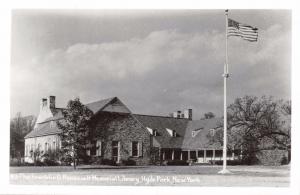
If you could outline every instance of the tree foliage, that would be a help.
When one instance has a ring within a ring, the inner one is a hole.
[[[24,156],[24,138],[26,134],[33,130],[36,118],[32,116],[23,117],[21,113],[20,112],[16,114],[16,115],[10,122],[10,156],[13,158],[19,158],[22,156]]]
[[[208,112],[204,114],[204,119],[206,119],[215,118],[215,114],[212,112]]]
[[[227,110],[228,120],[228,150],[237,149],[242,149],[245,159],[250,161],[255,161],[257,152],[263,149],[272,149],[276,148],[288,150],[290,149],[290,116],[291,112],[290,101],[285,102],[281,101],[276,101],[271,97],[266,97],[264,96],[260,98],[252,96],[247,96],[235,99],[234,103],[230,105]],[[218,131],[218,132],[214,139],[217,139],[221,144],[223,141],[223,131]],[[255,162],[248,162],[253,163]]]
[[[62,133],[60,134],[61,142],[61,147],[65,162],[66,161],[72,161],[75,169],[77,163],[79,159],[83,158],[85,155],[85,147],[90,127],[90,121],[93,115],[92,111],[90,110],[80,102],[79,97],[69,101],[66,109],[62,111],[63,116],[63,120],[57,121],[58,128],[62,130]]]

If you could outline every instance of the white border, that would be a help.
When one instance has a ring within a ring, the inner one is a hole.
[[[234,0],[218,1],[212,0],[206,1],[186,0],[182,1],[178,0],[167,1],[157,0],[131,0],[89,1],[83,1],[75,0],[71,1],[55,0],[48,1],[36,0],[27,0],[25,1],[9,1],[1,6],[0,16],[1,32],[0,52],[1,68],[1,94],[0,98],[1,106],[0,119],[1,123],[1,140],[0,145],[1,151],[0,172],[1,170],[0,185],[0,193],[11,194],[51,194],[55,193],[62,194],[103,194],[107,193],[112,194],[162,194],[184,194],[189,193],[198,194],[202,193],[209,194],[276,194],[299,194],[300,190],[299,183],[299,155],[295,156],[295,154],[300,154],[299,147],[300,141],[296,139],[300,137],[300,132],[296,130],[299,125],[299,86],[297,86],[299,79],[298,75],[299,71],[299,46],[300,41],[298,37],[300,21],[296,1],[289,0],[281,1],[268,1],[256,0],[246,1]],[[120,187],[74,186],[16,186],[8,184],[8,175],[9,119],[9,100],[10,96],[9,85],[10,43],[10,15],[12,9],[26,9],[32,9],[104,9],[166,9],[228,9],[226,8],[235,9],[239,8],[248,9],[292,9],[293,23],[292,50],[292,103],[293,107],[292,124],[292,147],[293,153],[292,157],[291,188],[259,188],[253,187],[249,188],[245,187],[224,188],[218,187],[137,187]]]

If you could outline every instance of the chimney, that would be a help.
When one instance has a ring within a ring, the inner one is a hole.
[[[181,111],[177,111],[177,118],[180,118],[181,116]]]
[[[48,106],[50,109],[54,109],[55,107],[55,96],[50,96],[47,98]]]
[[[184,110],[184,118],[191,120],[192,120],[192,109],[186,109],[188,110]]]
[[[177,112],[173,112],[173,118],[177,118]]]
[[[192,120],[193,116],[192,113],[192,109],[188,109],[188,119],[191,120]]]
[[[40,112],[43,108],[47,107],[47,99],[46,98],[42,98],[40,102]]]

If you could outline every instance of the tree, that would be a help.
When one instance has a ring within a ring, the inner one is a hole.
[[[215,118],[215,114],[211,112],[208,112],[204,114],[204,119],[206,119]]]
[[[282,104],[281,101],[274,101],[272,97],[268,98],[264,96],[260,98],[252,96],[244,96],[246,97],[236,99],[233,104],[229,105],[227,110],[228,118],[228,148],[229,150],[242,148],[244,160],[250,164],[255,163],[257,153],[263,149],[271,149],[276,148],[288,150],[290,147],[290,127],[290,123],[281,113],[289,110],[289,103]],[[221,143],[223,142],[223,131],[218,131],[216,136],[218,141]]]
[[[65,158],[63,159],[66,161],[71,160],[73,163],[74,169],[76,169],[76,165],[79,159],[81,159],[85,154],[85,147],[90,127],[90,121],[94,113],[90,110],[80,102],[79,97],[69,101],[66,109],[62,111],[63,116],[63,120],[58,121],[57,124],[58,128],[62,130],[60,135],[61,141],[62,152]]]
[[[24,136],[28,133],[33,130],[36,118],[34,116],[30,116],[22,117],[22,115],[19,111],[14,118],[10,120],[10,156],[13,158],[21,158],[21,156],[24,156]]]

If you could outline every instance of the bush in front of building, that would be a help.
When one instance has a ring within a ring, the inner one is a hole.
[[[235,160],[227,160],[227,165],[235,166],[236,165],[246,165],[244,164],[246,163],[241,160],[237,159]],[[210,164],[221,165],[223,165],[223,160],[217,160],[213,161],[210,161]]]
[[[288,153],[286,150],[274,149],[272,150],[264,150],[260,151],[257,155],[257,157],[259,160],[260,164],[265,165],[276,165],[274,166],[288,164],[289,162],[288,157]]]
[[[104,165],[111,165],[115,166],[116,164],[116,162],[110,159],[102,159],[101,164]]]
[[[122,163],[123,165],[128,166],[135,166],[136,165],[136,161],[135,161],[131,159],[126,159],[128,160],[123,160]]]
[[[170,160],[169,162],[168,160],[166,164],[169,165],[176,166],[189,165],[189,164],[190,163],[185,160]]]

